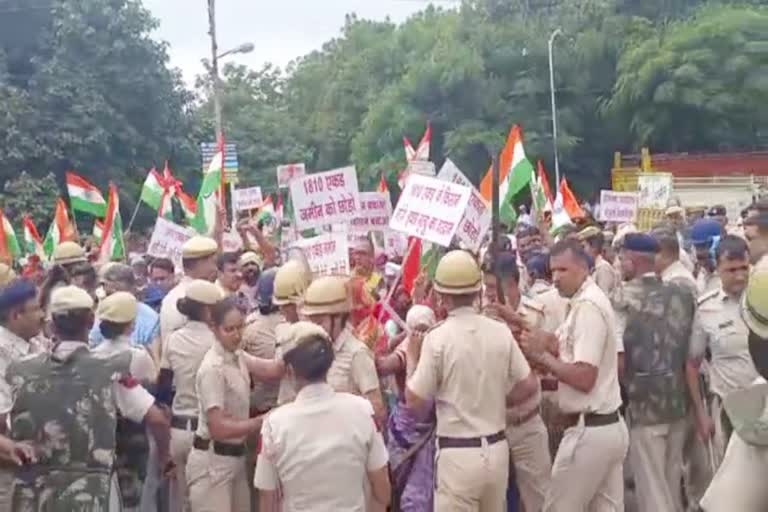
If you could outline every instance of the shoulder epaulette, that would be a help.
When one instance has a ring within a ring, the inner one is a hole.
[[[715,289],[704,293],[697,298],[697,305],[700,305],[709,300],[719,295],[719,289]]]

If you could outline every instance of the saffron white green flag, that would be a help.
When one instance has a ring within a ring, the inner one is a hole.
[[[81,177],[71,172],[66,172],[66,183],[71,206],[74,211],[80,211],[88,213],[97,217],[104,217],[106,210],[106,202],[99,189]]]
[[[0,231],[0,261],[2,261],[9,265],[21,255],[20,247],[14,230],[8,218],[3,213],[0,209],[0,217],[2,220],[2,225]]]
[[[223,144],[220,142],[218,152],[214,155],[208,168],[204,175],[197,201],[197,208],[195,216],[190,225],[199,233],[205,235],[211,235],[214,229],[219,207],[219,193],[221,189],[224,157]]]
[[[146,178],[142,188],[140,199],[142,201],[154,209],[159,211],[162,205],[165,190],[162,184],[162,179],[155,169],[151,169]]]
[[[114,184],[110,184],[109,191],[109,201],[106,216],[102,233],[102,239],[99,247],[98,262],[103,263],[111,261],[119,261],[125,259],[125,248],[123,238],[123,230],[119,207],[119,197],[117,188]]]

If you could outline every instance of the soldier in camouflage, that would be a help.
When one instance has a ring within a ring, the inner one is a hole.
[[[624,285],[614,304],[623,341],[625,362],[623,379],[627,393],[627,416],[630,427],[630,461],[635,477],[639,512],[674,511],[683,510],[680,483],[682,476],[682,452],[685,438],[688,398],[685,376],[685,365],[695,306],[693,296],[681,287],[664,282],[654,273],[654,259],[659,249],[658,242],[648,234],[634,233],[626,236],[619,255]]]
[[[88,349],[88,334],[94,319],[92,298],[82,289],[72,286],[64,286],[53,291],[49,307],[58,341],[51,353],[36,354],[13,362],[8,370],[8,379],[14,392],[14,402],[10,415],[12,440],[35,444],[37,462],[22,467],[17,471],[11,509],[17,512],[65,511],[72,512],[112,511],[121,509],[120,495],[114,473],[116,421],[118,411],[126,418],[139,422],[144,420],[156,439],[162,461],[168,460],[169,425],[166,416],[154,403],[153,397],[130,375],[131,355],[127,352],[109,357],[100,357]]]

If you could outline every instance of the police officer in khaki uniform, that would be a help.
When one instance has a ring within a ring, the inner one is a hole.
[[[277,307],[285,322],[275,326],[275,358],[282,359],[282,354],[287,351],[284,346],[291,338],[290,326],[299,321],[299,309],[305,292],[311,282],[311,274],[306,265],[297,260],[290,260],[278,268],[274,278],[272,303]],[[277,399],[277,404],[282,404],[291,401],[295,396],[295,387],[293,383],[291,374],[286,374],[280,382]]]
[[[590,226],[585,228],[578,233],[578,239],[583,243],[585,251],[594,259],[594,266],[593,277],[595,282],[610,299],[619,282],[619,277],[613,266],[603,258],[604,235],[601,229],[596,226]]]
[[[367,398],[371,404],[378,420],[383,424],[386,420],[386,414],[373,355],[366,345],[354,336],[349,319],[351,303],[347,287],[348,279],[340,276],[325,276],[312,282],[305,293],[301,313],[311,321],[324,328],[333,341],[335,357],[327,377],[328,382],[336,391],[357,394]]]
[[[262,430],[262,448],[259,455],[254,484],[261,492],[260,511],[277,510],[278,491],[282,495],[284,511],[304,510],[327,511],[365,511],[365,488],[367,483],[377,501],[388,506],[391,492],[387,467],[387,452],[381,435],[372,419],[373,411],[369,402],[360,397],[334,391],[325,379],[334,358],[332,343],[326,332],[320,326],[307,322],[294,323],[294,346],[287,351],[285,359],[289,372],[294,374],[299,390],[296,400],[279,408],[266,417]]]
[[[702,509],[706,512],[728,511],[761,512],[768,509],[768,488],[765,484],[765,475],[768,470],[768,390],[768,297],[768,272],[761,270],[752,275],[740,307],[743,320],[749,329],[749,350],[754,364],[760,376],[747,388],[731,393],[725,400],[725,407],[732,421],[734,429],[723,460],[711,484],[701,502]]]
[[[206,354],[215,343],[215,336],[209,325],[211,320],[211,307],[222,299],[221,292],[214,283],[204,280],[192,280],[186,284],[183,297],[178,300],[177,308],[188,319],[184,325],[169,336],[161,365],[164,371],[170,374],[164,381],[173,384],[176,391],[172,405],[171,455],[178,469],[170,493],[170,512],[179,512],[188,508],[187,480],[185,470],[189,454],[192,448],[193,436],[198,427],[198,395],[195,385],[197,372]]]
[[[719,243],[717,251],[717,272],[721,280],[721,286],[716,290],[704,294],[699,299],[691,336],[687,369],[687,380],[696,414],[699,437],[705,442],[713,441],[714,467],[718,467],[731,433],[730,421],[722,406],[723,400],[731,393],[745,388],[751,384],[758,375],[748,351],[748,330],[740,315],[739,305],[749,277],[749,256],[746,242],[739,237],[728,235]],[[713,395],[709,408],[705,406],[699,379],[699,369],[708,350],[712,356],[709,365],[710,384]]]
[[[528,276],[531,282],[529,289],[528,296],[544,306],[544,324],[542,327],[545,331],[554,332],[562,323],[565,319],[568,300],[562,297],[557,290],[551,283],[551,272],[549,269],[549,258],[548,254],[542,253],[537,253],[529,258],[526,264]]]
[[[564,323],[555,335],[536,330],[525,330],[522,335],[522,345],[528,357],[542,365],[558,379],[558,399],[560,409],[566,413],[567,426],[553,465],[551,482],[543,510],[547,512],[571,512],[577,510],[624,511],[623,464],[628,448],[628,435],[626,426],[618,411],[621,401],[618,379],[618,354],[614,313],[610,301],[589,275],[590,258],[581,244],[573,240],[564,240],[554,245],[549,254],[554,283],[563,296],[570,298],[570,310]]]
[[[515,470],[516,481],[525,510],[538,511],[542,508],[549,483],[551,468],[548,433],[541,416],[541,390],[537,387],[532,395],[507,408],[507,428],[506,433]],[[493,272],[487,271],[482,274],[485,288],[484,301],[484,312],[489,316],[507,324],[515,335],[519,336],[522,324],[537,329],[544,328],[544,307],[533,299],[522,296],[518,287],[519,276],[514,254],[504,253],[497,258]],[[500,286],[505,300],[503,305],[498,302],[498,295]]]
[[[283,376],[284,366],[273,361],[250,356],[241,349],[244,318],[235,299],[229,298],[216,304],[211,311],[211,319],[216,340],[205,356],[197,373],[195,385],[199,401],[199,414],[198,423],[187,465],[187,477],[192,512],[250,512],[251,498],[246,466],[246,439],[260,430],[263,417],[249,418],[250,389],[251,377],[260,380],[277,380]]]
[[[406,405],[422,411],[426,400],[435,398],[437,419],[437,446],[435,511],[505,511],[509,468],[509,447],[505,436],[507,403],[515,403],[535,393],[538,386],[535,377],[506,325],[477,313],[473,305],[482,286],[481,270],[470,254],[463,251],[451,251],[439,261],[433,286],[448,312],[448,318],[427,333],[422,342],[420,334],[412,333],[407,350],[407,367],[411,374],[406,387]]]
[[[169,336],[185,324],[187,319],[177,308],[177,301],[184,296],[187,285],[193,280],[197,279],[214,282],[217,277],[216,255],[219,249],[216,241],[210,238],[201,236],[194,236],[182,245],[182,260],[184,275],[177,285],[166,295],[162,302],[160,312],[161,358]]]

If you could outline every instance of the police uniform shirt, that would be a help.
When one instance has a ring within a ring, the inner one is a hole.
[[[184,298],[187,285],[193,280],[185,275],[175,287],[171,289],[162,301],[160,311],[160,334],[162,342],[163,353],[168,339],[172,333],[182,327],[187,321],[187,317],[179,312],[177,308],[177,303],[179,299]]]
[[[161,368],[173,371],[173,381],[176,392],[173,400],[172,409],[174,415],[196,417],[198,413],[198,397],[196,389],[196,376],[204,357],[216,341],[213,333],[208,325],[202,322],[194,321],[189,321],[186,325],[172,334],[168,340],[166,349],[163,353]]]
[[[598,255],[595,262],[594,275],[594,279],[596,283],[604,293],[610,297],[616,286],[618,281],[616,272],[609,262],[604,259],[602,255]]]
[[[30,353],[30,347],[27,342],[3,326],[0,326],[0,415],[8,414],[12,410],[13,400],[11,388],[6,379],[7,369],[13,361],[22,358]]]
[[[720,289],[721,283],[719,276],[716,272],[709,272],[702,268],[696,278],[697,287],[700,297]]]
[[[599,369],[594,388],[588,393],[584,393],[561,381],[558,387],[558,401],[561,409],[568,413],[588,413],[607,414],[613,412],[619,408],[621,401],[618,379],[617,355],[622,349],[616,339],[617,328],[613,309],[605,294],[592,279],[588,278],[576,294],[571,298],[569,311],[565,321],[556,334],[559,340],[560,359],[568,363],[586,363]]]
[[[447,319],[428,332],[424,339],[420,358],[417,367],[407,383],[411,391],[423,399],[436,398],[437,435],[449,437],[476,437],[494,434],[506,428],[506,396],[517,383],[528,377],[531,369],[506,324],[478,314],[472,307],[462,307],[449,312]]]
[[[388,463],[388,455],[383,440],[374,423],[372,405],[363,398],[346,393],[335,392],[327,383],[307,385],[300,390],[294,401],[271,412],[264,421],[261,433],[261,447],[256,466],[254,485],[257,489],[282,491],[284,511],[343,512],[366,512],[364,485],[368,472],[379,470]]]
[[[547,332],[554,333],[560,326],[564,322],[568,305],[568,299],[562,297],[554,286],[542,280],[537,280],[531,287],[529,297],[534,299],[542,305],[544,309],[544,322],[541,328]]]
[[[366,345],[354,336],[351,326],[347,325],[342,331],[333,344],[335,356],[333,363],[328,373],[327,381],[336,391],[347,392],[363,395],[375,390],[379,389],[380,385],[373,355]]]
[[[130,375],[143,383],[147,383],[155,381],[157,377],[157,368],[151,356],[145,347],[132,346],[131,339],[127,336],[122,336],[115,339],[106,339],[101,343],[91,349],[92,353],[98,356],[108,357],[126,352],[131,352]]]
[[[205,355],[196,376],[196,389],[199,400],[199,417],[196,435],[205,439],[211,439],[207,419],[207,412],[217,407],[229,417],[239,420],[249,419],[250,375],[244,360],[239,351],[231,352],[225,349],[217,340]],[[228,439],[228,443],[238,444],[245,441],[245,437]]]
[[[544,309],[543,305],[536,301],[526,297],[522,297],[517,309],[517,313],[521,316],[528,326],[537,329],[544,329],[545,324]],[[534,410],[538,408],[541,402],[541,389],[539,384],[537,392],[522,403],[507,409],[507,418],[508,422],[515,423],[530,414]]]
[[[696,280],[690,270],[678,259],[668,266],[660,275],[662,281],[679,285],[691,291],[694,295],[694,297],[698,297],[698,289]]]
[[[748,349],[748,340],[749,330],[741,318],[739,301],[728,296],[723,290],[719,289],[706,294],[699,299],[698,308],[694,317],[689,352],[689,357],[693,359],[702,359],[708,346],[711,352],[710,373],[712,391],[723,398],[733,391],[747,388],[758,376]]]
[[[283,315],[277,312],[268,315],[264,315],[257,311],[248,317],[243,334],[243,350],[251,355],[265,359],[274,359],[276,354],[276,346],[277,342],[276,333],[277,326],[285,322]],[[267,382],[255,381],[252,393],[252,406],[258,410],[263,411],[275,406],[277,402],[279,387],[279,382]]]
[[[140,385],[137,379],[133,378],[125,379],[116,375],[112,385],[115,404],[122,416],[130,420],[138,423],[142,422],[150,408],[154,405],[155,401],[154,397],[145,389]],[[86,343],[71,341],[62,341],[56,345],[53,351],[53,355],[62,360],[67,359],[76,350],[82,347],[87,347]]]

